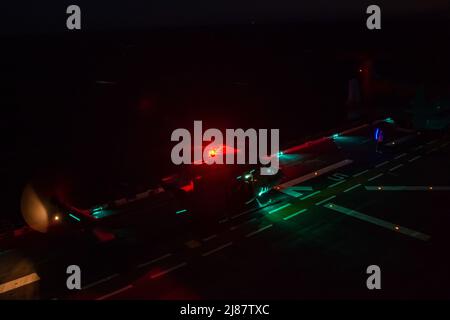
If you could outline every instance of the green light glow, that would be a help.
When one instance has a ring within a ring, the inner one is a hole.
[[[340,135],[337,133],[336,133],[332,135],[332,138],[335,139],[339,137]]]
[[[243,177],[246,179],[252,178],[251,177],[252,175],[251,174],[247,174]]]
[[[287,207],[291,206],[291,203],[287,203],[287,204],[281,206],[268,212],[270,214],[277,212]]]
[[[262,187],[259,192],[258,194],[258,198],[259,197],[266,193],[270,190],[269,187]]]
[[[312,197],[320,193],[321,191],[319,190],[317,191],[316,191],[312,193],[301,198],[300,199],[300,200],[304,200],[308,198]]]
[[[101,211],[97,211],[92,213],[92,215],[95,219],[99,219],[113,215],[117,213],[116,211],[103,209]]]
[[[307,211],[307,209],[303,209],[301,210],[300,210],[288,216],[283,218],[284,221],[285,219],[285,221],[290,219],[306,211]]]
[[[72,214],[69,214],[69,216],[78,221],[81,221],[79,218]]]
[[[262,204],[259,200],[259,199],[256,198],[256,202],[258,203],[259,208],[265,207],[266,206],[273,201],[271,200],[273,199],[269,199],[266,203]]]
[[[180,214],[188,211],[186,210],[188,209],[184,209],[176,211],[176,214]]]
[[[392,124],[394,123],[394,120],[390,117],[389,117],[385,119],[385,122]]]

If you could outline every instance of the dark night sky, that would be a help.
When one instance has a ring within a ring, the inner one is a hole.
[[[264,0],[240,1],[230,0],[226,1],[218,0],[163,0],[159,1],[139,0],[113,1],[100,0],[40,1],[15,1],[9,0],[3,2],[0,11],[2,16],[0,20],[1,34],[12,35],[65,32],[66,7],[71,4],[78,4],[82,10],[82,29],[91,31],[141,29],[169,26],[192,26],[218,24],[247,24],[254,20],[258,23],[278,22],[339,21],[365,19],[365,8],[371,4],[378,4],[382,9],[382,17],[387,20],[391,20],[415,17],[419,15],[425,17],[433,17],[433,20],[448,18],[449,0],[380,0],[376,1],[362,0],[316,0],[312,1],[296,0]]]

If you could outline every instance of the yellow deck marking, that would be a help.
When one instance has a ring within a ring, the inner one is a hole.
[[[23,286],[36,282],[40,280],[40,278],[36,273],[32,273],[30,274],[22,277],[2,284],[0,286],[0,294],[5,293],[9,291],[14,290]]]

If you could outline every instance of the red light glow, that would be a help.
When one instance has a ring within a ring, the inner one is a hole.
[[[191,180],[189,184],[182,186],[180,189],[186,192],[190,192],[194,191],[194,182]]]
[[[216,149],[211,149],[208,154],[209,154],[210,157],[215,157],[217,153]]]

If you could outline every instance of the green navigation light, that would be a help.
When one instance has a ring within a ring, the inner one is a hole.
[[[390,117],[389,117],[385,119],[385,122],[392,124],[394,123],[394,120]]]
[[[258,198],[259,197],[266,193],[270,190],[269,187],[262,187],[259,192],[258,194]]]
[[[69,214],[69,216],[76,220],[80,222],[81,220],[81,219],[72,214]]]

